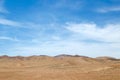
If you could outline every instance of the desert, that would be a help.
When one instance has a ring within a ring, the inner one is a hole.
[[[120,59],[113,58],[109,57],[102,57],[92,58],[84,56],[74,55],[76,56],[66,55],[60,55],[52,57],[51,56],[47,56],[43,55],[44,56],[31,56],[27,57],[17,56],[12,57],[8,56],[1,56],[0,59],[0,80],[119,80],[120,78]]]

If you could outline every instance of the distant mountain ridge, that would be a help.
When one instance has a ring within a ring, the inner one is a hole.
[[[90,57],[78,55],[73,55],[63,54],[59,54],[61,55],[51,56],[43,55],[39,55],[25,56],[12,56],[4,55],[0,56],[0,59],[6,58],[13,59],[25,59],[34,58],[45,57],[58,58],[72,57],[86,58],[92,58]],[[120,60],[120,59],[115,58],[113,57],[105,56],[101,56],[99,57],[93,58],[93,59],[106,60]]]

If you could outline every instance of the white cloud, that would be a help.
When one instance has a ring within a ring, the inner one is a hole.
[[[10,51],[7,52],[11,52],[11,55],[28,55],[26,56],[31,55],[50,55],[54,56],[52,55],[65,54],[75,54],[73,55],[77,54],[81,55],[94,57],[101,56],[106,56],[119,57],[120,59],[119,55],[120,57],[119,51],[120,53],[120,48],[119,46],[120,44],[112,43],[113,44],[109,43],[111,44],[101,43],[93,43],[95,44],[81,42],[77,41],[66,40],[62,40],[62,41],[51,42],[47,42],[40,44],[39,43],[36,45],[26,46],[28,45],[24,46],[18,46],[12,47]]]
[[[21,23],[14,21],[2,18],[0,18],[0,23],[1,25],[12,26],[21,26]]]
[[[97,10],[97,11],[102,13],[113,12],[120,11],[120,6],[116,6],[118,7],[106,7],[98,9]]]
[[[5,0],[0,0],[0,13],[9,13],[7,9],[5,8],[4,4]]]
[[[85,39],[89,39],[101,41],[108,42],[120,42],[120,24],[111,24],[103,25],[105,26],[101,28],[94,23],[78,23],[80,24],[74,23],[68,23],[67,25],[67,29],[72,32],[77,33],[75,34],[79,36],[77,37],[84,36]]]
[[[0,25],[8,26],[15,27],[27,28],[32,29],[36,29],[36,31],[39,27],[40,29],[42,25],[40,24],[35,23],[31,22],[24,22],[16,21],[4,18],[0,18]],[[44,29],[46,29],[45,27]]]
[[[0,40],[4,40],[15,41],[20,41],[18,39],[10,37],[2,36],[0,36]]]
[[[25,56],[32,55],[50,55],[67,54],[77,54],[82,55],[95,57],[98,56],[106,56],[119,57],[120,55],[120,34],[120,24],[108,24],[104,25],[101,29],[97,24],[93,23],[68,23],[64,25],[61,26],[66,28],[61,28],[63,29],[59,32],[61,35],[61,31],[65,31],[68,32],[69,36],[59,36],[58,34],[50,35],[49,33],[49,38],[51,37],[51,39],[46,39],[45,41],[40,40],[43,38],[45,39],[47,37],[45,36],[41,36],[43,37],[33,35],[35,36],[34,37],[33,40],[27,40],[26,42],[22,41],[21,43],[21,41],[13,46],[7,50],[6,51],[5,53],[8,53],[10,55],[27,55]],[[105,42],[103,43],[97,43],[93,42],[93,43],[82,41],[86,39],[101,41]],[[113,43],[108,43],[108,42],[112,42]],[[63,30],[64,29],[66,30]]]

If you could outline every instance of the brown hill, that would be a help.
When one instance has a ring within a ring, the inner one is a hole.
[[[13,57],[5,56],[1,56],[0,59],[0,80],[119,80],[120,78],[120,60],[118,59],[107,57],[92,58],[84,56],[74,55],[67,55],[63,54],[65,55],[60,55],[53,57],[43,55],[41,56],[31,56],[27,57],[17,56]]]

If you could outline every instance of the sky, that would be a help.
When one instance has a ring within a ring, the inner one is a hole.
[[[102,56],[110,56],[120,58],[120,0],[0,0],[0,55],[4,55],[15,56],[19,55],[23,56],[38,55],[48,55],[53,56],[61,54],[81,55],[93,57]]]

